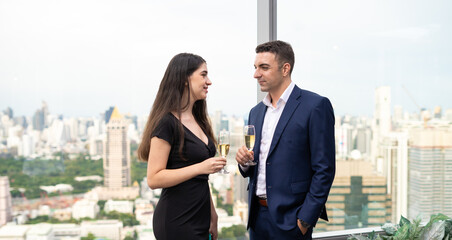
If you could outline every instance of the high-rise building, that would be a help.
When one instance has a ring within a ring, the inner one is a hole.
[[[357,129],[356,140],[356,149],[360,151],[363,155],[367,155],[366,156],[370,154],[371,136],[372,134],[371,129],[367,127],[362,127]]]
[[[386,184],[388,188],[387,190],[391,197],[392,201],[392,222],[398,222],[401,216],[407,217],[408,211],[408,144],[408,134],[404,132],[393,132],[383,138],[380,147],[381,152],[380,153],[381,156],[380,161],[377,161],[377,168],[387,179]]]
[[[47,144],[51,146],[62,146],[67,143],[70,139],[70,132],[69,128],[63,121],[59,119],[55,119],[52,123],[48,128],[49,132],[48,140]]]
[[[410,132],[409,165],[409,185],[408,208],[408,218],[414,218],[420,215],[424,219],[428,219],[431,214],[442,213],[452,217],[452,207],[451,203],[452,195],[452,129],[438,128],[431,128],[421,128],[415,129]]]
[[[101,156],[103,153],[103,143],[102,139],[98,139],[92,138],[89,142],[89,154],[92,156]]]
[[[336,144],[336,151],[339,157],[342,158],[347,158],[351,152],[354,148],[354,145],[352,133],[352,127],[347,123],[345,123],[340,126],[335,128]]]
[[[41,131],[48,125],[47,117],[49,113],[48,106],[47,108],[47,103],[43,101],[42,103],[42,107],[36,111],[33,117],[33,129]]]
[[[111,107],[106,111],[105,112],[103,116],[103,117],[105,121],[105,123],[108,123],[110,120],[110,118],[113,112],[115,107]]]
[[[64,121],[65,128],[68,132],[67,138],[69,139],[67,140],[75,141],[81,137],[79,134],[79,122],[77,119],[73,118],[64,119]]]
[[[45,120],[43,112],[37,109],[33,117],[33,129],[41,131],[44,129],[45,125]]]
[[[374,121],[372,127],[371,157],[371,160],[375,167],[377,158],[379,158],[380,149],[380,145],[383,137],[387,135],[391,130],[391,91],[389,86],[382,86],[375,89],[375,98]]]
[[[11,200],[10,187],[9,180],[7,176],[4,176],[0,177],[0,226],[1,226],[12,220],[12,204]]]
[[[104,182],[106,187],[114,189],[130,186],[131,182],[130,165],[131,165],[130,156],[130,145],[127,136],[127,128],[128,124],[120,114],[117,108],[115,107],[112,113],[109,121],[107,125],[107,130],[104,149],[103,167],[104,169]]]
[[[319,221],[316,227],[316,231],[329,231],[349,229],[365,227],[380,226],[390,219],[391,211],[390,197],[387,193],[386,178],[373,173],[370,161],[356,160],[338,160],[337,163],[336,175],[326,205],[329,219],[328,223],[322,220]]]
[[[22,137],[22,145],[19,152],[19,155],[27,157],[31,156],[35,151],[35,146],[34,142],[35,142],[32,136],[28,134],[24,134]]]
[[[434,118],[440,119],[442,116],[442,110],[440,106],[436,106],[434,109]]]
[[[28,122],[26,117],[24,116],[16,116],[18,117],[14,117],[14,123],[17,125],[22,126],[25,130],[28,126]]]
[[[9,117],[11,119],[13,119],[14,116],[12,108],[8,107],[2,112]]]
[[[384,135],[388,133],[391,129],[391,90],[389,86],[380,86],[375,91],[375,107],[374,118],[376,127],[378,130],[380,135]]]

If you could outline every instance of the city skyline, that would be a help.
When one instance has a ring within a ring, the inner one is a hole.
[[[449,191],[442,191],[450,186],[450,173],[452,165],[451,152],[452,109],[442,112],[430,108],[430,114],[424,112],[416,115],[403,114],[400,107],[394,110],[394,114],[390,112],[392,98],[390,86],[375,88],[374,95],[374,116],[369,118],[356,116],[336,117],[335,137],[337,168],[336,177],[326,205],[331,222],[319,222],[316,231],[331,231],[365,227],[380,226],[387,221],[396,222],[403,216],[412,219],[420,215],[424,221],[432,214],[440,213],[451,215],[451,208],[444,204],[450,195]],[[139,137],[146,121],[146,117],[126,116],[120,125],[111,125],[116,120],[122,119],[117,107],[106,108],[104,113],[92,118],[62,118],[56,115],[51,116],[50,106],[44,102],[33,117],[33,126],[29,123],[30,128],[24,130],[21,119],[10,119],[13,109],[1,110],[0,115],[0,149],[8,161],[49,162],[41,159],[53,159],[60,154],[69,154],[64,162],[69,163],[76,158],[82,158],[91,162],[102,159],[104,164],[112,160],[128,162],[113,155],[108,156],[109,141],[116,144],[114,148],[122,156],[131,156],[131,152],[122,151],[139,143]],[[228,169],[232,174],[212,174],[210,178],[212,186],[216,191],[214,200],[218,205],[219,225],[243,224],[247,217],[246,192],[247,180],[237,175],[237,166],[233,157],[238,147],[243,145],[243,130],[245,119],[228,115],[218,110],[211,117],[212,127],[216,133],[220,129],[227,129],[231,134],[231,148],[228,160]],[[79,212],[92,217],[99,213],[95,201],[122,198],[127,194],[129,199],[135,199],[138,188],[109,189],[98,186],[89,191],[90,197],[86,197],[73,207]],[[141,187],[140,196],[144,197],[142,211],[136,212],[136,219],[146,225],[152,217],[152,208],[149,204],[158,202],[158,192],[149,192],[145,176],[145,171],[141,171],[143,178],[139,177]],[[32,211],[30,216],[47,215],[52,218],[71,219],[71,210],[57,209],[68,203],[59,198],[50,201],[50,207],[43,205],[45,199],[41,197],[41,205]],[[134,203],[121,201],[112,203],[105,204],[104,211],[111,210],[107,205],[129,212]],[[103,164],[104,173],[98,173],[99,177],[103,176],[104,182],[108,186],[108,168]],[[425,199],[421,202],[410,193],[414,191],[422,191]],[[418,185],[432,177],[435,187],[430,184]],[[27,212],[17,212],[13,215],[27,216]],[[22,184],[16,181],[12,185],[15,189]],[[29,186],[24,194],[38,194],[29,191]],[[72,218],[81,217],[76,214],[72,210]],[[24,165],[22,170],[25,174],[29,174]],[[434,208],[425,207],[437,202]],[[15,191],[15,203],[19,196]]]
[[[3,108],[0,108],[0,112],[5,113],[11,110],[14,118],[17,117],[32,117],[37,113],[35,112],[41,111],[43,103],[47,106],[48,114],[52,116],[59,117],[68,118],[96,118],[100,117],[103,118],[107,111],[112,109],[116,107],[119,109],[118,105],[107,105],[101,109],[99,109],[97,113],[90,115],[65,115],[61,113],[58,113],[51,111],[51,106],[45,100],[37,104],[35,109],[28,113],[19,115],[13,106],[7,106]],[[400,105],[396,105],[390,104],[390,117],[401,117],[397,114],[407,114],[411,116],[416,115],[421,116],[422,112],[427,111],[433,116],[438,109],[438,107],[444,117],[448,111],[452,112],[452,108],[444,108],[439,104],[435,105],[431,108],[423,108],[410,111],[404,106]],[[335,116],[340,117],[362,117],[375,118],[375,113],[368,114],[354,115],[347,113],[340,114],[335,112]],[[229,114],[220,109],[208,111],[208,115],[215,115],[216,112],[219,111],[228,116],[238,117],[242,118],[247,119],[248,113],[240,115],[232,113],[233,114]],[[144,117],[148,116],[148,113],[141,115],[134,114],[126,109],[121,109],[121,112],[126,116],[131,116]]]

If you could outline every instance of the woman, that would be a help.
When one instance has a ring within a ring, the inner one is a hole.
[[[154,213],[153,222],[154,234],[158,240],[171,239],[209,239],[209,232],[213,238],[217,239],[217,222],[218,218],[213,205],[208,183],[208,174],[215,173],[224,167],[226,163],[226,158],[215,157],[216,145],[211,126],[207,117],[206,100],[208,88],[212,83],[209,79],[205,60],[199,56],[187,53],[181,53],[172,58],[162,80],[143,134],[142,142],[138,150],[139,158],[148,162],[147,179],[150,188],[164,188]]]

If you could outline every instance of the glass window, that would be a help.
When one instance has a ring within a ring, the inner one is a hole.
[[[452,59],[450,19],[450,11],[452,4],[448,1],[425,2],[421,1],[368,1],[346,0],[342,1],[327,0],[323,1],[278,1],[278,38],[292,44],[296,55],[293,78],[296,84],[303,88],[326,96],[332,101],[336,116],[336,141],[337,173],[327,205],[330,222],[318,222],[316,232],[364,227],[379,226],[388,221],[398,222],[401,215],[413,220],[418,216],[425,220],[432,214],[441,213],[452,217],[452,210],[449,206],[451,189],[452,159],[450,154],[452,137],[452,102],[449,92],[452,87],[450,63]]]
[[[73,1],[57,2],[46,0],[38,2],[28,0],[24,2],[0,1],[0,158],[26,158],[32,161],[38,157],[45,159],[59,152],[69,153],[94,162],[108,158],[103,169],[103,164],[83,165],[83,172],[103,175],[105,185],[116,186],[121,176],[108,176],[115,172],[125,178],[132,175],[132,182],[141,182],[146,175],[146,164],[136,162],[136,151],[151,106],[168,63],[173,56],[183,51],[200,55],[207,61],[209,76],[213,84],[209,87],[208,110],[214,122],[229,128],[233,139],[242,138],[243,124],[250,108],[255,105],[256,93],[256,83],[253,78],[254,48],[256,44],[256,1],[209,1],[205,0],[189,1],[177,0],[170,3],[157,1],[112,2],[108,1]],[[231,188],[234,171],[229,175],[212,175],[213,191],[220,214],[219,228],[229,227],[231,222],[235,224],[245,224],[246,218],[243,203],[235,215],[240,217],[233,217],[234,194]],[[25,190],[24,197],[39,198],[39,187],[37,181],[33,188]],[[129,162],[132,174],[116,171],[122,159]],[[144,179],[142,192],[154,202],[158,201],[159,192],[155,191],[150,195]],[[229,166],[235,167],[234,144],[229,155]],[[13,197],[15,203],[22,203],[22,196],[17,190]],[[20,180],[11,181],[11,189],[23,187]],[[123,122],[119,121],[109,124],[112,114],[116,117],[123,116]],[[121,147],[130,139],[130,154],[126,151]],[[236,188],[246,193],[246,186],[242,183]],[[71,174],[80,173],[71,166]],[[87,190],[77,188],[77,194]],[[65,175],[63,179],[72,179]]]

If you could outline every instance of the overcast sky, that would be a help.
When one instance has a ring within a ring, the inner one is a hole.
[[[177,53],[190,52],[201,55],[207,62],[212,85],[209,90],[208,111],[222,110],[229,115],[245,116],[256,101],[256,82],[253,78],[256,40],[256,0],[211,1],[207,0],[188,1],[178,0],[166,1],[148,0],[144,1],[86,0],[69,1],[63,0],[0,0],[0,111],[10,106],[17,115],[31,116],[43,100],[47,102],[51,113],[69,116],[96,116],[115,104],[122,113],[144,115],[148,113],[169,60]],[[372,115],[374,104],[374,91],[377,86],[390,85],[392,92],[392,103],[401,105],[410,112],[416,111],[416,106],[402,87],[406,88],[421,107],[432,108],[438,105],[444,109],[452,108],[451,94],[452,84],[452,41],[451,20],[452,3],[448,1],[385,1],[335,0],[289,1],[279,0],[278,5],[278,38],[292,44],[297,57],[292,77],[297,85],[330,98],[337,114]]]

